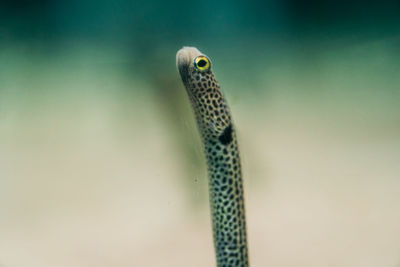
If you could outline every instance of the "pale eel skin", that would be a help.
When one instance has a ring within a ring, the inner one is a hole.
[[[176,53],[177,67],[193,108],[203,143],[208,166],[210,203],[217,267],[249,267],[247,242],[243,182],[237,140],[228,105],[211,69],[211,60],[194,47],[184,47]]]

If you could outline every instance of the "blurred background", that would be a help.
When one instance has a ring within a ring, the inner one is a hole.
[[[189,104],[175,66],[175,53],[183,46],[195,46],[212,58],[214,71],[229,101],[237,127],[244,173],[251,266],[400,267],[400,1],[286,0],[248,1],[172,1],[2,0],[0,6],[0,267],[177,266],[215,266],[208,203],[206,169],[200,141]]]

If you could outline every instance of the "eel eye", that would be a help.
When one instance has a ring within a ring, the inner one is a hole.
[[[209,70],[211,66],[210,60],[205,56],[199,56],[194,59],[194,67],[198,70],[202,72]]]

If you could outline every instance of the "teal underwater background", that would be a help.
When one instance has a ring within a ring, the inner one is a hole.
[[[242,159],[245,188],[251,266],[280,266],[395,267],[400,265],[400,81],[400,1],[335,1],[297,0],[243,1],[112,1],[12,0],[0,2],[0,267],[37,266],[214,266],[214,260],[208,202],[206,169],[200,141],[189,103],[175,66],[175,54],[183,46],[195,46],[211,58],[213,70],[230,104],[237,130]]]

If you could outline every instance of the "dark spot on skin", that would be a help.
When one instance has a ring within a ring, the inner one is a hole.
[[[220,142],[224,145],[227,145],[232,142],[232,124],[229,124],[229,126],[225,128],[225,129],[222,134],[218,138]]]
[[[214,107],[214,108],[218,108],[217,103],[214,99],[212,102],[212,103]]]

